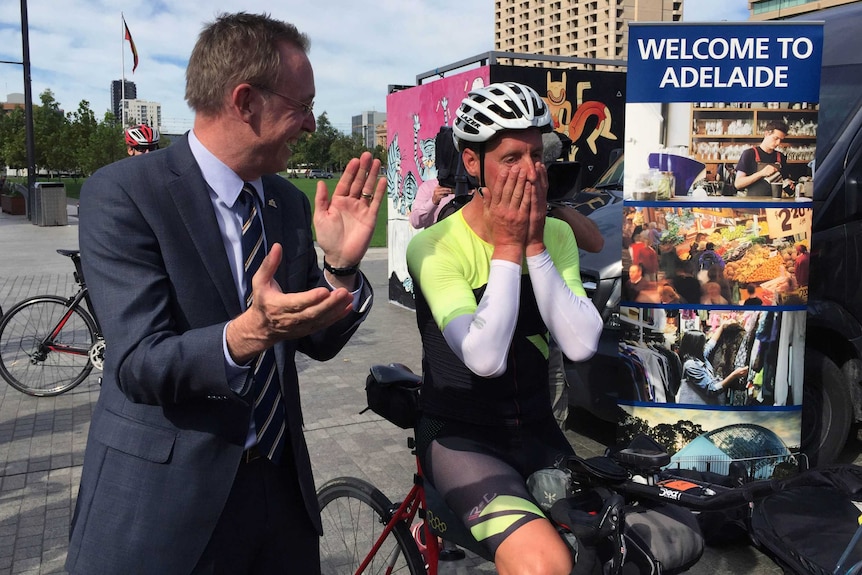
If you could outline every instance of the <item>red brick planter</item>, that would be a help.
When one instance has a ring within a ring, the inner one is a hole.
[[[2,211],[12,215],[25,215],[26,211],[25,199],[23,195],[16,194],[14,195],[4,195],[0,196],[0,206],[2,206]]]

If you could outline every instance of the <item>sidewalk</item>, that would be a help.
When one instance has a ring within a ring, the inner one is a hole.
[[[363,262],[363,269],[375,288],[376,302],[368,318],[342,352],[329,362],[320,363],[298,356],[306,434],[318,486],[331,478],[344,475],[359,476],[375,484],[394,501],[403,496],[411,485],[415,464],[406,444],[407,433],[371,413],[359,414],[365,406],[364,381],[370,364],[400,362],[419,372],[421,353],[414,312],[388,302],[388,258],[386,248],[371,249]],[[73,391],[54,398],[32,398],[0,383],[0,575],[63,573],[69,526],[77,490],[92,407],[98,397],[97,372]],[[39,228],[22,217],[0,213],[0,304],[4,311],[21,299],[36,294],[73,294],[72,262],[54,252],[56,248],[77,249],[78,218],[74,207],[70,206],[69,226]],[[728,573],[779,574],[783,571],[749,545],[707,550],[702,561],[689,572],[697,575]],[[605,447],[593,429],[569,430],[566,434],[581,456],[599,455]],[[493,566],[470,557],[463,561],[442,565],[441,574],[494,573]]]

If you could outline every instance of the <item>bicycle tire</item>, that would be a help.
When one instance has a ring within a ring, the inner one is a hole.
[[[318,498],[323,526],[323,535],[320,540],[322,575],[354,575],[383,530],[392,509],[392,503],[381,491],[366,481],[351,477],[341,477],[329,481],[318,490]],[[395,526],[363,573],[370,575],[381,573],[409,573],[413,575],[426,575],[425,563],[407,525],[402,522]],[[394,560],[391,571],[387,570]]]
[[[67,300],[59,296],[34,296],[17,303],[5,314],[0,322],[0,375],[14,388],[28,395],[40,397],[55,396],[71,390],[86,379],[93,367],[88,354],[96,339],[95,320],[81,307],[74,308],[53,342],[87,351],[83,355],[52,350],[41,345],[48,335],[58,324],[69,308]]]

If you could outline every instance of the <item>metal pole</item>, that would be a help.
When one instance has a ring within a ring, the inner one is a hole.
[[[28,195],[27,208],[29,213],[34,196],[36,172],[35,165],[35,152],[33,118],[33,110],[31,84],[27,4],[26,0],[21,0],[21,18],[23,53],[23,78],[24,82],[26,143],[27,151],[28,175]]]

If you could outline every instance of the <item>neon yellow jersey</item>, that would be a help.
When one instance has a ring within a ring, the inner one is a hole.
[[[449,347],[441,334],[449,322],[462,315],[474,313],[487,285],[493,246],[479,238],[467,224],[459,211],[417,234],[407,247],[407,264],[413,283],[416,300],[417,322],[423,342],[423,378],[422,407],[425,414],[484,424],[499,424],[516,420],[537,419],[550,416],[548,384],[548,331],[538,310],[526,264],[522,263],[521,298],[515,332],[508,352],[506,373],[498,377],[484,378],[472,373]],[[544,240],[549,254],[561,276],[575,295],[586,296],[580,279],[577,245],[569,224],[549,217],[545,223]]]
[[[487,285],[493,246],[479,238],[466,223],[459,211],[417,234],[410,243],[406,253],[409,273],[414,282],[427,287],[423,292],[438,326],[442,331],[454,317],[474,313],[478,303],[473,291]],[[559,273],[575,295],[586,296],[580,279],[578,252],[576,241],[569,225],[561,220],[547,217],[545,225],[544,238],[546,247]],[[526,262],[522,262],[522,274],[527,274]]]

